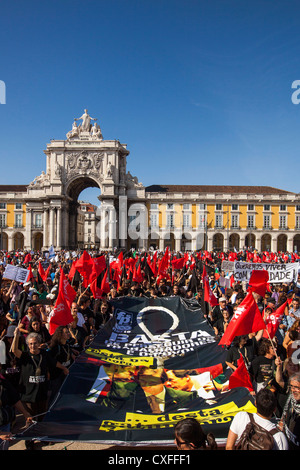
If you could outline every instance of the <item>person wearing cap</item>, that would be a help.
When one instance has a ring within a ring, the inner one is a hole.
[[[229,317],[231,318],[233,314],[233,310],[231,305],[230,305],[225,297],[220,297],[219,300],[219,305],[215,306],[213,310],[213,317],[212,326],[214,327],[217,321],[221,320],[222,322],[223,318],[223,312],[226,311],[229,313]]]

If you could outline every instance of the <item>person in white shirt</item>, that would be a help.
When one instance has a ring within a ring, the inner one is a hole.
[[[266,388],[259,391],[256,396],[256,403],[257,412],[253,414],[254,421],[259,425],[268,431],[275,429],[276,425],[271,420],[276,407],[276,398],[273,392]],[[232,421],[228,434],[226,445],[226,450],[234,450],[237,442],[241,436],[250,420],[249,413],[241,411],[237,413]],[[288,450],[289,447],[287,439],[284,433],[279,430],[273,435],[274,441],[274,446],[273,450]]]

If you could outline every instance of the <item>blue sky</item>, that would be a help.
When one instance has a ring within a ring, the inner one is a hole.
[[[298,173],[299,166],[300,106],[292,103],[292,83],[300,78],[299,0],[275,0],[187,0],[93,0],[12,0],[0,3],[0,79],[6,84],[6,104],[0,104],[0,153],[1,171],[0,184],[27,184],[46,168],[44,150],[51,139],[64,139],[75,117],[80,117],[85,107],[99,122],[105,139],[117,139],[129,146],[128,170],[144,184],[217,184],[268,185],[299,192]],[[95,190],[84,193],[84,199],[95,197]]]

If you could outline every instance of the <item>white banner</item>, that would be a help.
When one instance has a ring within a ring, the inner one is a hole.
[[[17,282],[24,283],[27,281],[29,274],[29,270],[12,265],[8,264],[10,265],[7,265],[3,274],[3,278],[6,279],[14,280]]]
[[[299,263],[253,263],[236,261],[234,264],[234,277],[235,281],[249,281],[251,274],[253,270],[264,270],[268,271],[269,275],[269,283],[286,283],[297,282],[297,279],[299,267]]]

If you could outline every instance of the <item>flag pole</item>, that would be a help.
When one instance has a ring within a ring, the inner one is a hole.
[[[276,358],[278,358],[278,356],[275,348],[274,345],[273,341],[270,336],[268,329],[267,328],[265,329],[267,333],[272,346],[273,350],[275,354]]]

